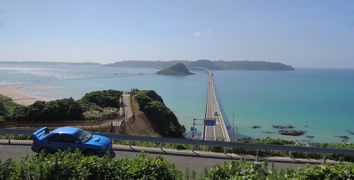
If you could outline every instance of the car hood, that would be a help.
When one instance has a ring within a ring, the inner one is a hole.
[[[85,144],[92,145],[105,146],[110,145],[112,141],[107,137],[99,135],[93,135],[91,139],[89,141],[85,142]]]

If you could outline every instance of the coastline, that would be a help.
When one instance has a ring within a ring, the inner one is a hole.
[[[17,85],[0,85],[0,94],[6,96],[10,98],[15,102],[22,105],[30,105],[34,103],[35,101],[44,100],[46,100],[45,99],[32,96],[24,93],[19,90],[21,89],[27,86],[28,85],[19,84],[15,84]]]

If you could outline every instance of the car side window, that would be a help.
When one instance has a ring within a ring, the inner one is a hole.
[[[51,135],[48,139],[49,142],[58,142],[58,141],[60,138],[60,134],[55,134]]]
[[[61,135],[63,136],[61,137],[63,142],[71,143],[75,143],[76,140],[75,140],[74,136],[66,134],[63,134],[65,135]]]
[[[48,141],[53,142],[59,142],[70,143],[74,143],[76,141],[74,137],[72,135],[64,134],[54,134],[50,137],[49,137]]]

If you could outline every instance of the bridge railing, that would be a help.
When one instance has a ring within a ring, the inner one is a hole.
[[[153,142],[163,144],[176,144],[191,145],[195,146],[197,145],[217,147],[226,147],[239,148],[259,150],[273,150],[295,152],[320,153],[324,153],[342,155],[347,155],[354,156],[354,149],[345,149],[323,148],[312,147],[290,146],[279,145],[263,144],[256,144],[235,142],[213,141],[202,140],[184,139],[168,138],[158,137],[136,136],[125,135],[117,134],[111,134],[93,133],[96,134],[107,136],[114,140],[136,141]],[[31,130],[8,129],[0,128],[0,134],[31,134],[35,131]]]

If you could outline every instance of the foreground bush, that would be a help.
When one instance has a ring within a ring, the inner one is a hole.
[[[334,179],[354,179],[354,164],[348,164],[330,165],[326,164],[314,166],[304,166],[297,169],[285,169],[277,171],[272,167],[268,167],[268,163],[255,163],[240,161],[235,161],[230,163],[226,163],[222,165],[216,166],[207,170],[202,178],[206,180],[209,179],[217,180],[234,179],[253,179],[257,180],[268,179],[309,179],[313,180]]]
[[[0,179],[39,179],[37,180],[54,179],[133,179],[181,179],[182,173],[176,169],[175,165],[160,157],[155,158],[151,158],[141,154],[132,159],[124,158],[120,160],[114,159],[93,157],[86,157],[80,153],[58,152],[58,153],[46,156],[39,155],[38,157],[28,158],[23,159],[19,162],[15,162],[10,160],[4,161],[0,161]]]

